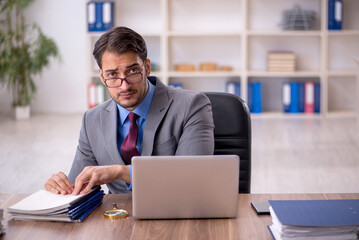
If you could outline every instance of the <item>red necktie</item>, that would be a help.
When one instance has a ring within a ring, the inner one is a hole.
[[[128,134],[124,140],[121,146],[121,154],[124,160],[124,161],[127,165],[131,164],[131,158],[134,156],[138,156],[140,155],[138,151],[136,146],[138,135],[138,127],[136,123],[136,120],[139,116],[132,112],[130,112],[128,116],[130,120],[130,125]]]

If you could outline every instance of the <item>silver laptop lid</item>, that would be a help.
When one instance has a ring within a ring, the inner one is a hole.
[[[150,156],[146,157],[142,156],[132,158],[132,189],[133,216],[137,218],[144,219],[175,218],[227,218],[236,217],[237,213],[238,197],[239,171],[239,157],[235,155],[211,155],[209,156]]]

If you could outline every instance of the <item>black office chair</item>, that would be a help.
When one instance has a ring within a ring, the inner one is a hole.
[[[204,94],[208,97],[212,105],[213,116],[215,128],[214,130],[215,146],[214,155],[238,155],[240,158],[239,193],[250,193],[251,173],[251,122],[249,110],[247,104],[240,98],[233,94],[216,92],[205,92]]]

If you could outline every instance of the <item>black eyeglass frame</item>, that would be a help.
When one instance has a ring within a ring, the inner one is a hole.
[[[105,79],[104,75],[102,74],[103,79],[105,84],[107,88],[117,88],[122,86],[123,82],[124,81],[125,81],[129,84],[135,84],[141,82],[143,80],[143,76],[142,72],[143,70],[142,68],[141,72],[136,73],[132,74],[129,75],[124,78],[115,78]],[[112,86],[108,86],[107,81],[110,80],[117,80],[120,79],[121,81],[120,85]],[[134,82],[130,82],[126,79],[132,76],[139,75],[140,73],[141,77],[138,81]],[[144,70],[146,71],[146,67],[145,63],[147,59],[146,59],[143,65],[141,66],[144,66]]]
[[[142,81],[143,80],[143,76],[142,72],[138,72],[140,73],[135,73],[127,76],[128,77],[123,78],[117,78],[105,79],[103,75],[103,77],[106,87],[111,88],[117,88],[122,86],[123,82],[124,81],[125,81],[129,84],[135,84]],[[114,86],[109,86],[107,83],[107,81],[112,80],[118,80],[120,79],[121,81],[122,82],[118,85]],[[134,82],[130,82],[126,79],[128,78],[135,75],[139,75],[140,74],[141,76],[141,77],[138,81]]]

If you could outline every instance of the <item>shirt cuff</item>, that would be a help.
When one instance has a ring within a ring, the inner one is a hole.
[[[130,179],[131,183],[130,184],[126,183],[126,186],[127,190],[133,191],[132,190],[132,165],[127,165],[129,169],[130,175]]]

